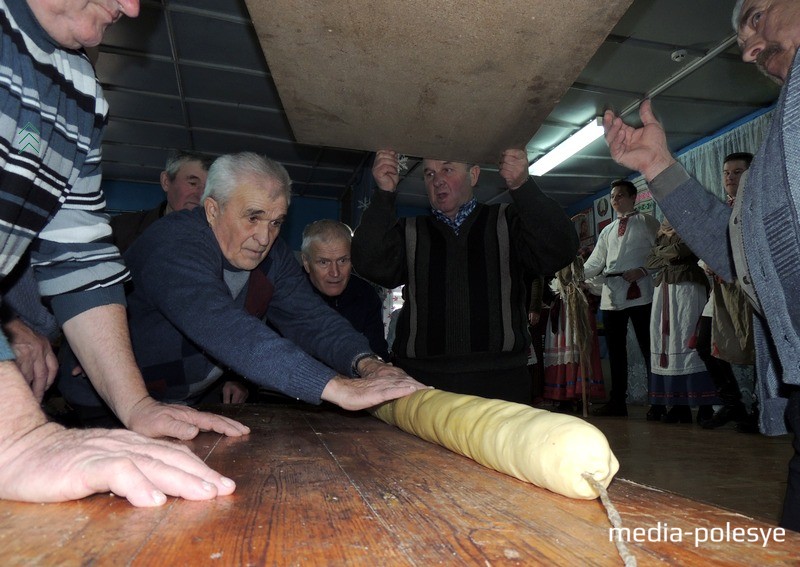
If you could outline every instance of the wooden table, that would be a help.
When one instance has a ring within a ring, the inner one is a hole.
[[[236,494],[205,503],[172,499],[160,509],[136,509],[117,496],[98,495],[76,502],[46,505],[0,502],[0,564],[5,565],[415,565],[622,565],[620,557],[609,537],[610,522],[600,501],[572,500],[503,475],[387,425],[366,414],[303,406],[249,404],[214,408],[249,425],[253,432],[245,439],[228,439],[215,434],[202,434],[189,445],[212,466],[238,482]],[[618,479],[608,489],[627,529],[640,528],[640,540],[667,539],[635,543],[633,531],[628,546],[641,565],[800,565],[800,534],[788,532],[783,541],[732,542],[724,530],[775,528],[735,513]],[[694,533],[703,533],[720,541],[695,544]]]

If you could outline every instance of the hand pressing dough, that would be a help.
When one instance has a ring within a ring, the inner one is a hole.
[[[427,389],[385,404],[373,412],[379,419],[430,442],[434,442],[490,468],[571,498],[594,499],[600,494],[581,475],[587,471],[606,488],[619,468],[619,463],[611,451],[605,436],[594,426],[576,417],[535,409],[522,404]]]

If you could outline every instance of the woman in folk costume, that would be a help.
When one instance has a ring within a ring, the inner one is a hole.
[[[690,345],[707,299],[709,285],[707,276],[698,264],[698,259],[665,218],[658,232],[655,244],[648,259],[647,268],[660,270],[656,277],[651,316],[651,373],[649,381],[649,399],[651,406],[647,419],[659,418],[668,423],[692,423],[691,407],[698,407],[698,423],[709,418],[714,413],[711,405],[721,403],[714,384],[696,350]],[[666,406],[672,406],[667,413]]]
[[[589,386],[586,398],[603,398],[605,394],[600,358],[595,316],[591,310],[582,284],[584,280],[583,259],[579,256],[569,265],[558,272],[550,284],[555,296],[546,327],[544,354],[544,398],[559,401],[558,411],[574,411],[573,402],[583,398],[583,385],[588,380]]]

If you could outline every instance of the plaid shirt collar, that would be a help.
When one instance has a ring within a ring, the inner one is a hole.
[[[452,228],[456,235],[459,233],[460,227],[469,215],[473,212],[477,205],[477,200],[474,196],[472,199],[460,207],[454,220],[451,219],[439,210],[432,208],[432,212],[435,218],[441,221],[451,228]]]

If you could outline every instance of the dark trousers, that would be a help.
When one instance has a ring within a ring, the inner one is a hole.
[[[635,335],[645,361],[648,379],[650,372],[650,332],[649,328],[651,308],[651,304],[632,307],[621,310],[602,310],[605,337],[608,351],[611,375],[611,381],[610,402],[624,404],[627,396],[628,380],[627,335],[629,320],[633,325]]]
[[[780,526],[792,530],[800,532],[800,387],[793,387],[790,393],[785,414],[789,429],[794,435],[793,444],[794,454],[789,463],[789,470],[783,510]]]
[[[741,391],[730,364],[722,359],[712,356],[711,333],[712,317],[700,317],[697,337],[696,350],[706,367],[725,406],[731,408],[741,405]]]

